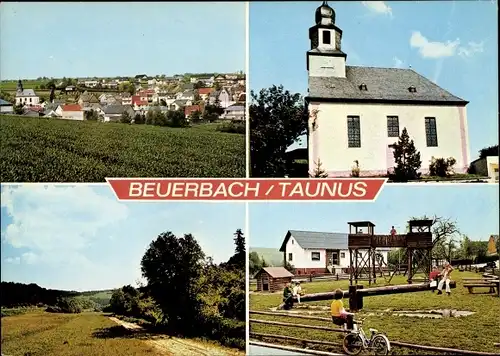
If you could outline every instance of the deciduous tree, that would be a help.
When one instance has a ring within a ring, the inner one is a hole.
[[[285,153],[288,147],[296,141],[307,130],[307,119],[300,94],[292,94],[281,86],[273,86],[267,89],[263,89],[257,94],[251,91],[252,102],[250,106],[250,145],[251,177],[283,177],[286,173],[286,157]]]

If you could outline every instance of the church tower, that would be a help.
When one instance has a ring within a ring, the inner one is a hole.
[[[22,93],[23,91],[23,87],[22,82],[19,78],[17,85],[17,91],[18,93]]]
[[[309,36],[311,48],[307,53],[307,68],[309,77],[346,77],[345,73],[346,59],[347,55],[341,51],[341,46],[342,30],[335,25],[335,11],[324,1],[322,5],[316,9],[315,18],[316,24],[309,29]]]

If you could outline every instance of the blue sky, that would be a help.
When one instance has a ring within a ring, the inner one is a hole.
[[[347,65],[408,68],[410,64],[413,69],[452,93],[471,102],[467,105],[471,160],[477,158],[479,149],[498,143],[498,76],[497,1],[418,1],[354,2],[330,1],[329,5],[336,11],[336,24],[343,30],[342,49],[347,55]],[[250,4],[250,89],[257,91],[275,84],[281,84],[288,90],[306,95],[307,89],[306,53],[309,48],[308,29],[314,25],[314,14],[321,1],[309,2],[254,2]]]
[[[25,79],[41,77],[64,77],[105,76],[147,74],[151,75],[160,74],[172,75],[188,72],[233,72],[245,69],[245,29],[246,19],[244,3],[160,2],[56,2],[52,3],[40,2],[3,2],[0,6],[0,79]]]
[[[499,234],[498,198],[500,186],[493,184],[451,184],[429,185],[407,185],[389,184],[384,186],[376,202],[340,203],[252,203],[249,207],[249,246],[256,247],[279,248],[288,230],[309,230],[314,231],[348,233],[347,221],[371,221],[376,225],[375,233],[389,233],[392,225],[400,232],[405,232],[406,223],[411,217],[438,216],[454,220],[462,233],[474,240],[488,241],[490,234]]]
[[[245,203],[126,203],[117,201],[109,186],[61,186],[26,185],[22,186],[2,186],[1,201],[1,280],[28,283],[36,283],[43,287],[70,290],[92,290],[114,288],[135,283],[140,277],[140,261],[149,244],[162,232],[172,231],[177,237],[189,232],[194,235],[207,255],[212,256],[217,263],[227,261],[234,253],[234,232],[240,227],[245,234]]]

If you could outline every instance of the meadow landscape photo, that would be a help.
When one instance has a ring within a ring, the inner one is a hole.
[[[80,356],[133,355],[244,355],[246,343],[245,334],[246,303],[245,274],[246,266],[245,207],[243,203],[192,203],[152,204],[122,203],[117,201],[108,186],[90,185],[2,185],[1,200],[1,289],[1,337],[2,355],[13,356],[76,355]]]
[[[106,177],[245,177],[246,88],[245,61],[245,3],[53,3],[1,3],[0,106],[0,133],[1,149],[0,180],[4,182],[104,182]],[[18,28],[37,32],[39,40],[31,46],[18,46],[23,37]],[[35,16],[57,18],[63,31],[59,31],[49,22],[34,23],[30,20]],[[132,26],[124,26],[123,18],[135,18]],[[80,19],[76,24],[72,18],[78,12]]]
[[[314,354],[314,350],[334,355],[342,354],[439,355],[498,355],[500,333],[499,250],[498,185],[448,185],[387,185],[374,203],[252,203],[249,209],[249,273],[250,355],[289,353],[282,348],[296,350],[294,354]],[[390,350],[380,350],[368,345],[347,352],[345,346],[348,332],[332,322],[331,306],[337,289],[341,291],[340,297],[345,309],[352,313],[368,339],[381,333],[388,339]],[[446,277],[432,277],[436,270],[442,275],[448,262],[452,267],[448,290]],[[377,330],[372,336],[370,329]]]

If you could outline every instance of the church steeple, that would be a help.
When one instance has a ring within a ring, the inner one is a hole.
[[[337,77],[345,77],[345,68],[346,54],[341,51],[342,30],[335,25],[336,15],[334,9],[329,6],[327,1],[323,1],[322,5],[317,8],[315,14],[315,25],[309,29],[310,49],[307,54],[307,69],[310,76]]]

